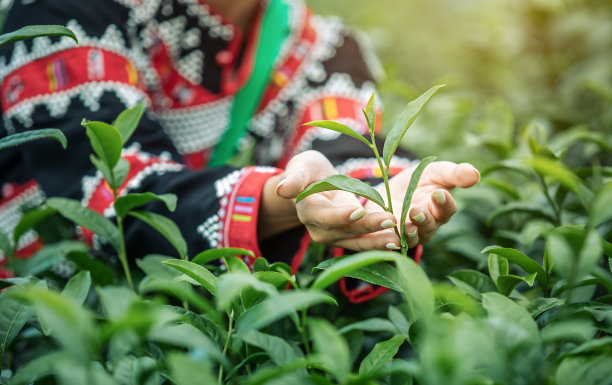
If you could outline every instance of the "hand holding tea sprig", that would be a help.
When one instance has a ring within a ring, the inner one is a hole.
[[[384,250],[394,250],[399,248],[400,238],[393,229],[400,219],[391,213],[385,211],[379,206],[368,200],[363,207],[354,193],[340,190],[331,190],[308,196],[295,205],[295,197],[310,184],[337,173],[333,166],[323,154],[315,151],[306,151],[293,158],[289,163],[284,173],[269,179],[264,188],[258,231],[261,240],[300,225],[305,225],[313,241],[357,251],[377,249]],[[449,192],[455,187],[470,187],[478,181],[479,175],[473,166],[466,163],[458,165],[451,162],[433,162],[425,169],[412,199],[413,207],[406,230],[409,240],[408,247],[429,241],[439,227],[448,221],[456,211],[456,203]],[[408,187],[414,169],[407,169],[389,180],[391,195],[395,207],[401,207],[401,202]]]
[[[456,187],[467,188],[476,184],[480,178],[479,172],[469,163],[458,164],[446,161],[432,162],[425,168],[412,198],[405,229],[407,244],[410,249],[420,243],[425,243],[431,240],[439,227],[450,220],[457,210],[457,205],[451,194],[452,189]],[[391,191],[392,207],[402,207],[405,193],[408,188],[414,167],[401,172],[389,180],[389,186]],[[364,206],[367,214],[384,211],[381,207],[371,201],[367,201]],[[385,186],[381,185],[377,189],[384,198]],[[399,211],[396,211],[397,220],[398,224],[400,220]]]

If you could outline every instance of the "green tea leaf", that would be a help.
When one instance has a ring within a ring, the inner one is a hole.
[[[26,131],[6,136],[0,139],[0,150],[11,147],[17,146],[35,140],[47,138],[53,139],[59,142],[65,150],[67,146],[67,139],[61,130],[57,129],[36,129],[38,130]]]
[[[413,260],[397,253],[393,253],[396,257],[396,265],[403,279],[403,294],[411,310],[412,322],[420,318],[424,318],[429,316],[433,313],[435,300],[433,287],[428,277],[420,266]]]
[[[268,298],[244,312],[237,320],[236,325],[236,330],[238,335],[243,335],[252,330],[258,330],[294,312],[305,309],[311,306],[324,303],[336,305],[336,301],[330,296],[324,293],[313,291],[304,292],[296,291],[287,291]]]
[[[15,292],[20,289],[17,287],[10,287],[0,294],[0,307],[2,310],[0,313],[0,356],[3,356],[12,342],[30,318],[34,311],[32,307],[17,298],[11,296],[10,294]]]
[[[243,272],[230,272],[220,276],[217,281],[215,301],[216,300],[218,309],[227,310],[233,301],[246,289],[251,288],[271,296],[277,294],[278,292],[274,286],[260,281],[250,274]],[[247,304],[243,304],[247,307]]]
[[[404,335],[394,335],[391,339],[377,343],[369,354],[363,359],[359,368],[359,376],[365,376],[370,375],[380,369],[392,359],[397,353],[401,345],[403,344],[407,337]]]
[[[206,361],[196,358],[193,354],[189,354],[174,352],[169,352],[167,360],[170,371],[171,383],[178,385],[191,385],[214,384],[218,382],[211,372],[210,364]]]
[[[15,292],[15,296],[33,307],[41,320],[43,320],[49,330],[51,330],[51,335],[56,341],[70,352],[72,356],[80,360],[86,360],[92,356],[94,347],[93,336],[94,325],[92,315],[79,305],[55,292],[41,288],[35,287],[28,287]]]
[[[226,257],[238,255],[247,255],[252,257],[256,257],[253,251],[248,250],[240,248],[218,248],[214,249],[209,249],[201,252],[195,256],[191,261],[200,265],[204,265],[210,262],[215,261],[221,258]]]
[[[326,120],[321,121],[314,121],[306,123],[303,125],[314,126],[329,129],[346,135],[356,139],[364,143],[371,148],[372,144],[363,136],[359,134],[352,129],[345,125],[332,121]]]
[[[368,199],[385,209],[385,204],[383,199],[379,192],[364,182],[341,174],[336,174],[316,182],[310,185],[299,194],[296,199],[296,203],[298,203],[303,199],[310,195],[321,192],[333,190],[340,190],[350,192]]]
[[[321,367],[332,375],[340,384],[345,383],[351,370],[349,349],[346,342],[334,327],[328,322],[322,319],[310,319],[308,323],[314,346],[315,355],[312,359],[317,362],[317,366]]]
[[[375,126],[376,115],[375,98],[375,93],[372,93],[372,94],[366,106],[366,108],[364,112],[364,117],[365,115],[367,125],[371,136],[374,136]]]
[[[559,306],[563,305],[568,301],[565,299],[555,298],[551,298],[539,297],[530,302],[526,307],[532,318],[536,319],[539,315],[546,311]]]
[[[229,257],[224,257],[223,260],[229,272],[240,272],[251,275],[250,274],[250,270],[248,266],[246,264],[241,258],[234,256],[227,256]]]
[[[339,334],[345,334],[351,331],[356,330],[372,332],[378,332],[389,333],[393,335],[400,333],[398,329],[391,321],[381,318],[370,318],[365,320],[349,324],[339,330]]]
[[[66,36],[72,39],[78,44],[77,38],[71,30],[63,26],[57,25],[29,25],[18,30],[0,35],[0,46],[12,42],[44,36]]]
[[[311,289],[324,289],[348,274],[349,273],[363,267],[382,261],[395,261],[396,257],[388,252],[375,250],[355,254],[345,258],[334,264],[329,266],[325,271],[316,278],[315,282],[311,285]]]
[[[102,175],[112,188],[115,188],[112,186],[116,186],[114,179],[114,175],[110,168],[106,165],[104,161],[95,156],[95,154],[90,154],[90,160],[97,170],[99,170]]]
[[[88,136],[93,150],[100,160],[107,166],[109,170],[113,170],[120,158],[123,144],[121,135],[116,128],[104,122],[92,121],[83,121],[82,124],[86,129],[87,136]]]
[[[534,280],[536,276],[536,272],[525,277],[521,277],[516,275],[508,274],[504,275],[500,275],[497,280],[497,286],[500,293],[506,296],[510,296],[512,292],[520,283],[524,282],[528,284],[529,286],[533,286]]]
[[[200,284],[213,295],[216,295],[217,278],[209,270],[204,267],[192,262],[178,259],[171,259],[163,261],[163,263],[172,267],[192,278]]]
[[[61,215],[77,224],[90,230],[97,234],[111,244],[115,250],[120,250],[119,233],[117,227],[108,219],[94,211],[83,206],[79,201],[60,197],[46,199],[46,204],[51,207],[57,210]]]
[[[120,197],[116,200],[114,205],[117,216],[124,217],[130,210],[147,204],[155,200],[163,202],[165,204],[169,211],[173,212],[176,208],[177,198],[175,194],[167,194],[157,195],[153,193],[148,192],[144,193],[133,193]]]
[[[121,135],[123,145],[125,145],[136,129],[139,123],[146,108],[146,103],[140,102],[133,107],[125,110],[120,113],[116,119],[112,124],[118,130]]]
[[[29,259],[25,260],[20,260],[16,267],[17,273],[21,276],[36,275],[49,269],[57,263],[65,259],[70,254],[76,252],[85,252],[89,250],[89,248],[85,243],[76,241],[65,240],[54,244],[48,245],[41,249]]]
[[[156,293],[164,293],[178,299],[182,302],[185,302],[194,307],[200,312],[209,314],[218,314],[214,308],[205,298],[205,297],[195,292],[192,286],[184,282],[179,282],[175,280],[156,278],[152,278],[150,279],[144,279],[140,284],[138,288],[139,293],[144,294],[155,292]]]
[[[53,208],[48,207],[44,208],[39,208],[26,212],[19,221],[15,228],[13,232],[13,243],[18,244],[20,237],[26,232],[31,229],[37,224],[56,212]]]
[[[119,159],[117,163],[112,171],[113,176],[112,178],[113,184],[111,184],[111,188],[116,189],[116,190],[120,188],[127,177],[130,169],[130,165],[128,161],[124,159]]]
[[[465,269],[456,271],[448,275],[449,280],[458,287],[466,292],[466,293],[479,300],[482,298],[482,293],[498,291],[496,287],[489,277],[478,271]]]
[[[482,253],[489,252],[506,258],[519,266],[528,273],[537,273],[536,278],[545,291],[549,283],[548,282],[547,275],[543,268],[536,262],[526,255],[516,249],[499,247],[500,246],[488,246],[481,251]]]
[[[435,156],[431,156],[423,159],[415,169],[412,174],[409,184],[404,197],[401,214],[400,224],[401,247],[403,254],[407,253],[407,243],[405,229],[406,224],[406,220],[410,206],[411,201],[413,194],[417,187],[422,174],[425,168],[429,163],[433,162],[436,158]]]
[[[209,355],[224,366],[228,366],[227,360],[217,345],[200,331],[191,324],[180,324],[176,325],[170,324],[165,324],[151,330],[148,337],[151,341],[158,342],[189,349],[197,348]]]
[[[242,335],[242,340],[250,345],[260,348],[268,354],[270,358],[277,366],[282,366],[304,356],[302,354],[298,355],[301,351],[294,349],[285,339],[253,330],[243,336]]]
[[[89,271],[82,271],[75,275],[68,281],[61,294],[63,297],[68,298],[75,301],[76,304],[81,305],[83,304],[89,293],[91,286],[91,276]]]
[[[430,99],[443,85],[439,85],[433,87],[408,104],[387,136],[384,144],[383,153],[383,159],[387,167],[389,167],[393,156],[403,137],[422,109]]]
[[[523,340],[529,340],[533,343],[537,343],[539,340],[539,335],[538,326],[524,307],[517,304],[510,299],[498,293],[491,292],[482,294],[482,300],[483,306],[490,316],[499,318],[519,327],[524,331],[524,335],[520,336]],[[521,341],[515,341],[518,343]]]
[[[532,167],[535,172],[543,176],[551,178],[557,181],[568,190],[574,192],[581,202],[584,207],[588,208],[592,199],[592,192],[585,187],[580,180],[580,178],[560,162],[551,159],[540,157],[536,157],[529,160],[525,160],[526,164]]]
[[[597,192],[589,208],[589,227],[594,228],[612,219],[612,182],[608,182],[601,188]]]
[[[354,278],[368,282],[375,285],[382,286],[401,293],[403,292],[402,285],[402,279],[397,269],[388,263],[380,262],[360,268],[354,271],[347,273],[346,277]]]
[[[129,215],[139,219],[151,226],[167,239],[177,251],[180,257],[184,259],[187,257],[187,245],[185,240],[182,235],[180,230],[176,224],[170,219],[164,216],[152,212],[134,211],[130,211]]]
[[[497,284],[497,280],[500,275],[507,275],[509,272],[509,266],[508,261],[506,258],[490,253],[488,259],[489,275],[493,281],[493,282]]]

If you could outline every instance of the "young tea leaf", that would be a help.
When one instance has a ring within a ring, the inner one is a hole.
[[[189,261],[174,259],[164,260],[163,263],[172,267],[192,278],[200,284],[213,295],[216,293],[217,279],[209,270],[199,265]]]
[[[252,257],[256,257],[253,251],[248,250],[240,248],[218,248],[216,249],[209,249],[202,252],[196,255],[192,260],[192,262],[200,265],[204,265],[210,262],[215,261],[221,258],[225,257],[241,255],[247,255]]]
[[[371,148],[372,144],[364,137],[356,132],[352,129],[345,125],[332,121],[326,120],[321,121],[314,121],[306,123],[303,125],[314,126],[324,128],[339,132],[343,134],[347,135],[360,141],[364,143]]]
[[[297,311],[305,309],[311,306],[323,303],[337,305],[336,301],[330,296],[324,293],[315,291],[302,292],[300,291],[287,291],[268,298],[256,305],[250,308],[239,317],[236,324],[236,329],[238,336],[243,335],[253,330],[258,330],[284,317]]]
[[[256,331],[252,331],[242,337],[242,340],[250,345],[257,347],[265,351],[269,355],[271,360],[277,365],[282,366],[289,363],[303,356],[296,353],[300,351],[294,349],[285,339]]]
[[[3,230],[0,230],[0,249],[4,254],[5,255],[9,255],[9,256],[13,254],[13,245],[10,240],[8,236],[4,232]]]
[[[82,271],[75,275],[68,281],[61,294],[64,298],[69,298],[75,301],[75,304],[82,305],[89,293],[91,286],[91,276],[89,271]]]
[[[510,274],[500,275],[497,280],[497,286],[500,293],[506,296],[510,296],[512,292],[520,283],[524,282],[528,284],[529,286],[533,286],[534,280],[536,276],[536,272],[525,277],[522,277],[515,275]]]
[[[173,212],[176,208],[177,198],[175,194],[166,194],[158,195],[148,192],[144,193],[131,193],[117,199],[114,203],[116,215],[123,218],[130,210],[147,204],[155,200],[163,202],[165,204],[169,211]]]
[[[374,135],[375,127],[376,109],[375,104],[375,93],[372,93],[372,94],[366,106],[366,108],[364,112],[364,117],[365,115],[367,125],[371,136],[373,136]]]
[[[322,319],[310,319],[309,326],[316,354],[315,358],[317,365],[322,367],[339,381],[337,383],[345,383],[350,371],[350,355],[348,346],[346,341],[330,323]]]
[[[14,292],[19,289],[16,287],[10,287],[0,294],[0,307],[2,310],[0,313],[0,356],[3,356],[14,339],[25,325],[32,315],[34,311],[31,307],[20,300],[11,296],[10,293]]]
[[[63,26],[57,25],[29,25],[31,26],[26,26],[18,30],[8,33],[0,35],[0,46],[12,42],[44,36],[66,36],[72,39],[78,44],[77,38],[71,30]]]
[[[123,145],[125,145],[136,129],[141,119],[146,107],[146,103],[140,102],[133,107],[125,110],[120,113],[116,119],[112,124],[119,131],[121,135]]]
[[[117,190],[121,187],[127,176],[130,169],[130,165],[128,161],[124,159],[119,159],[119,160],[112,171],[113,175],[112,179],[113,183],[110,187]]]
[[[348,274],[349,273],[365,266],[384,261],[394,261],[397,259],[394,255],[384,251],[373,250],[359,253],[344,258],[337,263],[330,266],[321,274],[317,278],[311,286],[311,289],[324,289]]]
[[[503,275],[507,275],[509,272],[509,266],[508,261],[506,258],[490,253],[488,259],[489,275],[495,284],[499,276]]]
[[[326,191],[337,190],[347,191],[366,198],[372,201],[380,206],[384,209],[386,209],[383,199],[379,192],[364,182],[341,174],[336,174],[314,183],[310,185],[299,194],[296,199],[296,203],[298,203],[303,199],[313,194]]]
[[[119,232],[116,226],[108,219],[96,212],[83,206],[80,201],[64,198],[50,198],[45,201],[47,205],[55,209],[63,216],[80,226],[87,228],[100,236],[110,243],[116,251],[120,249]]]
[[[529,273],[537,273],[536,279],[545,290],[548,285],[548,277],[542,266],[523,253],[515,249],[509,248],[504,248],[497,246],[490,246],[483,249],[482,253],[488,252],[504,257],[513,262]]]
[[[403,137],[422,109],[430,99],[443,85],[439,85],[433,87],[408,104],[387,136],[383,149],[383,159],[387,167],[389,167],[393,156]]]
[[[21,145],[21,144],[40,139],[47,138],[53,139],[59,142],[65,150],[67,146],[67,140],[65,136],[61,130],[57,129],[39,129],[37,130],[22,132],[7,136],[0,139],[0,150],[11,147]]]
[[[151,226],[167,239],[178,252],[180,257],[184,260],[187,256],[187,244],[178,227],[172,220],[164,216],[152,212],[130,211],[129,215],[139,219]]]
[[[369,354],[363,359],[359,368],[359,375],[362,376],[370,375],[377,371],[390,361],[397,353],[401,345],[403,344],[407,337],[404,335],[395,335],[389,340],[377,343]]]
[[[96,155],[109,170],[113,170],[120,158],[123,144],[119,131],[114,127],[104,122],[90,121],[83,121],[82,124],[86,129],[87,136],[88,136],[93,150]]]
[[[496,291],[496,287],[489,277],[479,271],[473,270],[465,269],[456,271],[448,275],[449,280],[458,287],[473,297],[479,300],[481,299],[483,293]]]
[[[417,187],[422,174],[425,168],[429,163],[433,162],[436,158],[435,156],[431,156],[423,159],[412,173],[408,188],[405,194],[402,206],[400,225],[401,248],[404,255],[406,255],[407,251],[407,243],[405,229],[406,224],[406,220],[410,206],[411,200],[414,193]]]

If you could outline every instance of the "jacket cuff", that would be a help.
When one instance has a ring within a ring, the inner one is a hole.
[[[269,178],[282,172],[282,170],[269,167],[247,167],[241,171],[240,177],[233,187],[230,193],[225,197],[226,201],[221,203],[226,205],[223,221],[222,247],[234,247],[247,249],[253,251],[256,258],[262,256],[258,240],[257,227],[260,204],[264,185]],[[254,258],[247,258],[246,262],[250,265],[254,262]]]

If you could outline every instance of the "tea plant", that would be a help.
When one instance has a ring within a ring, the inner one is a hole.
[[[128,214],[146,221],[175,245],[179,258],[150,254],[132,264],[122,262],[126,284],[84,244],[70,239],[47,245],[28,261],[16,266],[21,278],[0,279],[0,342],[1,384],[285,384],[559,384],[609,384],[612,377],[612,320],[610,259],[612,247],[606,240],[611,232],[612,173],[605,166],[573,171],[565,165],[564,153],[555,149],[556,140],[531,140],[532,157],[500,161],[484,171],[479,200],[465,207],[479,225],[491,231],[486,222],[497,225],[482,253],[471,257],[481,265],[449,273],[450,284],[430,279],[428,260],[438,258],[435,243],[420,266],[399,252],[371,251],[319,261],[311,254],[306,264],[314,268],[294,276],[288,264],[257,258],[250,269],[240,256],[254,254],[242,249],[208,249],[189,259],[178,228],[160,216],[137,210],[145,201],[162,200],[172,210],[176,198],[145,193],[120,195],[126,167],[120,158],[121,149],[143,115],[144,104],[121,113],[114,123],[82,122],[93,148],[92,162],[106,179],[115,196],[116,223],[67,199],[49,198],[45,207],[26,214],[12,234],[12,240],[56,211],[108,241],[119,258],[125,258],[121,222]],[[335,294],[334,283],[346,276],[392,289],[383,296],[353,309]],[[45,279],[44,272],[61,259],[74,262],[79,272],[64,284]],[[587,140],[604,151],[607,142],[577,134],[571,145]],[[481,216],[478,209],[489,209],[490,200],[500,207]],[[530,197],[513,188],[520,183],[529,187]],[[450,253],[454,241],[441,233]],[[349,180],[347,191],[358,191]]]
[[[304,125],[316,126],[336,131],[356,139],[367,145],[373,152],[378,162],[382,175],[387,196],[387,204],[377,190],[364,182],[341,174],[333,175],[312,184],[305,189],[297,196],[296,203],[308,196],[320,192],[334,190],[340,190],[350,192],[363,197],[377,204],[387,212],[393,213],[391,194],[389,183],[389,172],[392,158],[411,124],[413,123],[424,106],[443,85],[433,87],[408,104],[389,133],[384,143],[382,159],[379,153],[374,134],[376,120],[375,94],[372,95],[363,112],[370,135],[371,142],[347,126],[333,121],[312,121]],[[421,175],[426,166],[437,158],[435,157],[426,157],[419,164],[413,172],[403,200],[399,224],[400,228],[395,227],[395,231],[400,238],[400,250],[403,255],[407,255],[408,251],[405,230],[405,225],[412,196],[418,184]]]

